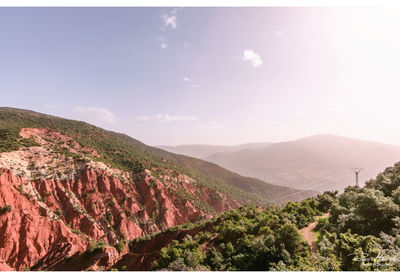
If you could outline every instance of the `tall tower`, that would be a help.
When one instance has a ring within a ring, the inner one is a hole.
[[[364,169],[360,168],[350,168],[354,171],[356,180],[356,186],[359,186],[359,172]]]

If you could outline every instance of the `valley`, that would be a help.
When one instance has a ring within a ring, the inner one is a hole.
[[[214,148],[207,148],[209,155],[202,158],[245,176],[254,177],[273,184],[288,186],[293,188],[313,190],[321,192],[328,190],[337,190],[342,191],[345,187],[355,184],[355,178],[351,167],[364,168],[360,173],[360,183],[362,184],[375,176],[389,165],[393,164],[400,160],[400,147],[386,144],[355,139],[333,135],[317,135],[287,142],[270,143],[266,146],[259,144],[252,147],[228,152],[221,148],[214,152]],[[186,155],[190,155],[194,152],[188,147],[182,148],[178,147],[172,148],[164,148],[178,151]]]

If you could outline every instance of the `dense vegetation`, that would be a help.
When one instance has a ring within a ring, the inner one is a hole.
[[[74,121],[25,110],[10,108],[0,108],[0,152],[16,150],[21,146],[29,146],[35,143],[18,137],[20,129],[25,127],[38,128],[49,128],[67,135],[71,137],[83,146],[97,150],[102,157],[93,159],[101,160],[109,165],[128,171],[136,173],[141,171],[145,168],[157,167],[168,169],[174,169],[178,172],[188,175],[205,186],[223,193],[243,203],[260,203],[268,206],[273,199],[277,203],[281,203],[291,199],[297,200],[314,194],[314,192],[295,190],[289,188],[276,186],[269,184],[257,179],[243,177],[213,164],[198,159],[170,153],[157,148],[150,147],[126,135],[104,130],[84,122]]]
[[[318,223],[318,228],[321,233],[321,240],[319,246],[320,252],[322,256],[335,256],[340,260],[342,269],[347,270],[400,270],[400,201],[399,197],[400,187],[400,162],[388,168],[374,179],[366,183],[365,188],[353,187],[349,187],[345,189],[344,193],[339,196],[338,200],[330,209],[331,215],[328,219],[322,220]]]
[[[159,250],[159,256],[153,263],[153,270],[275,270],[283,264],[295,265],[302,264],[315,265],[314,259],[310,259],[310,249],[299,233],[298,229],[305,226],[314,221],[316,216],[323,214],[326,210],[335,200],[336,193],[326,193],[315,198],[307,199],[299,203],[290,202],[282,209],[271,207],[265,209],[254,206],[247,206],[234,210],[226,212],[210,220],[178,227],[173,227],[145,239],[139,239],[131,243],[132,252],[137,252],[137,245],[144,245],[148,242],[153,242],[159,240],[163,243],[171,231],[177,231],[187,234],[180,240],[172,240],[169,245]],[[320,262],[319,269],[325,269],[334,268],[329,265],[325,266]]]
[[[153,270],[288,270],[293,271],[368,270],[400,270],[400,163],[397,163],[367,183],[365,187],[349,187],[340,195],[336,192],[328,192],[300,202],[289,202],[281,209],[273,207],[263,209],[253,206],[249,206],[226,212],[207,222],[172,228],[167,230],[178,230],[186,235],[178,240],[172,240],[159,250],[159,254],[153,263]],[[317,249],[313,252],[308,244],[299,234],[299,230],[316,220],[316,216],[329,211],[329,217],[319,218],[315,231],[317,235]],[[142,244],[157,237],[161,239],[167,234],[158,234],[143,240],[136,240],[132,245]]]

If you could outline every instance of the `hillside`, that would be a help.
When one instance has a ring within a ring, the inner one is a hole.
[[[290,199],[301,199],[315,193],[271,185],[256,179],[243,177],[211,163],[188,157],[169,153],[160,149],[150,147],[130,137],[101,129],[83,122],[73,121],[29,111],[9,108],[0,108],[0,227],[3,236],[0,240],[0,267],[20,270],[32,267],[34,262],[41,261],[41,267],[54,265],[73,255],[102,246],[107,249],[101,261],[90,267],[94,270],[113,264],[123,253],[126,242],[179,224],[207,219],[218,213],[248,204],[278,204]]]
[[[269,146],[272,143],[246,143],[248,144],[236,145],[232,146],[214,145],[191,145],[169,146],[157,146],[160,148],[173,153],[185,155],[202,159],[204,159],[216,153],[230,153],[239,151],[245,149],[257,149]]]
[[[205,159],[242,175],[255,177],[274,184],[283,185],[299,188],[304,188],[322,191],[327,190],[342,190],[349,185],[354,185],[355,181],[354,174],[350,168],[356,167],[365,169],[360,173],[360,184],[374,177],[387,166],[400,160],[400,147],[373,142],[359,140],[331,135],[317,135],[293,141],[273,144],[267,147],[255,150],[247,149],[232,153],[218,153],[210,156]]]
[[[282,209],[247,206],[222,213],[213,218],[195,223],[176,226],[157,233],[130,241],[125,254],[111,264],[107,269],[120,271],[131,270],[220,271],[384,271],[400,271],[400,243],[399,228],[400,206],[400,162],[380,173],[363,188],[357,187],[347,187],[343,193],[329,192],[296,203],[288,202]],[[40,263],[32,269],[55,270],[77,270],[86,269],[103,255],[107,247],[100,247],[91,249],[52,266],[41,268]],[[308,243],[304,234],[304,227],[312,234],[313,239]]]

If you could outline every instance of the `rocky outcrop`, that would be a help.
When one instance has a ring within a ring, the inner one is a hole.
[[[8,266],[20,270],[24,268],[29,267],[36,261],[47,254],[52,253],[58,256],[66,256],[72,253],[85,250],[88,244],[82,236],[74,234],[63,222],[49,217],[43,214],[42,206],[35,199],[30,199],[19,192],[17,188],[27,181],[13,175],[12,171],[3,169],[2,168],[0,178],[0,209],[1,207],[0,222],[0,259],[7,263]],[[67,247],[62,250],[58,249],[64,243]]]
[[[66,269],[73,270],[92,270],[107,269],[114,264],[127,252],[126,241],[157,232],[172,226],[212,217],[214,213],[238,207],[239,203],[219,192],[204,186],[193,179],[172,169],[154,168],[146,169],[138,173],[132,173],[111,167],[102,162],[96,150],[84,147],[68,136],[48,129],[23,128],[18,135],[32,143],[13,151],[0,153],[0,235],[0,270],[21,270],[25,269],[40,270]],[[88,248],[97,250],[89,253]]]
[[[2,168],[0,179],[0,208],[4,208],[0,216],[0,233],[5,236],[0,238],[0,259],[5,262],[3,269],[7,266],[20,270],[41,263],[41,269],[45,269],[77,253],[82,253],[94,242],[102,241],[112,246],[122,240],[129,240],[155,232],[160,231],[165,228],[184,223],[212,217],[212,213],[205,208],[211,208],[218,212],[237,207],[239,204],[220,193],[201,186],[191,179],[183,175],[167,176],[157,179],[152,175],[152,171],[146,170],[140,177],[136,177],[136,182],[123,182],[100,169],[87,169],[71,180],[48,179],[26,180],[13,174],[11,170]],[[112,258],[111,262],[105,263],[103,267],[113,264],[118,257],[114,247],[108,247],[103,256]]]

